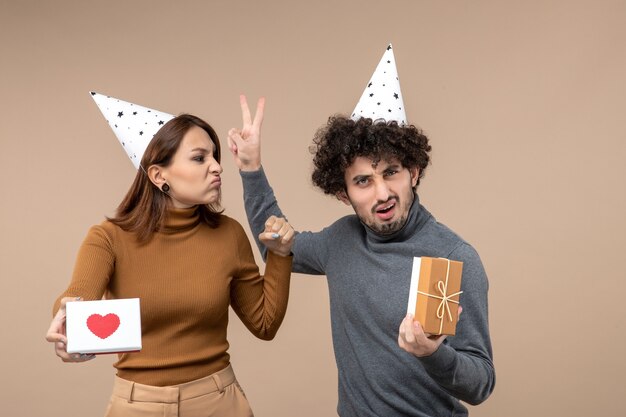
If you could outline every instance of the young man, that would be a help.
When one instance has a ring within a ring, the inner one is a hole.
[[[325,192],[352,206],[355,214],[340,219],[320,232],[301,232],[296,235],[293,248],[293,272],[328,276],[333,341],[339,380],[339,416],[463,416],[469,413],[460,400],[475,405],[485,400],[494,388],[495,380],[487,313],[488,280],[478,255],[470,245],[445,226],[441,224],[420,204],[416,189],[429,161],[430,146],[426,137],[415,126],[405,125],[402,102],[392,102],[402,111],[391,119],[392,105],[370,107],[362,100],[385,94],[385,90],[366,91],[351,118],[335,116],[315,136],[313,183]],[[440,257],[463,262],[462,294],[460,302],[463,311],[453,337],[428,335],[406,312],[413,258],[421,256]],[[259,100],[255,120],[251,118],[246,99],[241,97],[244,128],[229,131],[229,146],[241,171],[247,215],[254,236],[264,230],[266,220],[270,215],[283,216],[261,166],[260,129],[265,101]],[[388,89],[390,82],[378,80],[376,75],[382,64],[394,62],[390,46],[368,87],[378,84]],[[399,83],[396,92],[388,91],[386,96],[398,99]],[[395,71],[379,71],[396,77]],[[364,119],[360,113],[373,116]]]

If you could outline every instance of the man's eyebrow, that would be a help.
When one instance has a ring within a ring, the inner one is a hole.
[[[398,169],[402,167],[403,166],[399,163],[392,163],[394,164],[389,164],[389,165],[385,167],[385,170],[392,169]]]
[[[366,179],[371,177],[371,175],[367,174],[356,174],[352,179],[352,181],[357,181],[362,179]]]

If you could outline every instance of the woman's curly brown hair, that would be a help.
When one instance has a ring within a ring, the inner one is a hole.
[[[322,189],[324,193],[333,195],[346,190],[344,175],[345,171],[353,162],[359,156],[370,158],[375,162],[395,158],[406,168],[419,168],[419,174],[416,188],[423,176],[426,168],[430,161],[429,153],[431,149],[426,136],[415,125],[401,126],[395,121],[388,122],[366,118],[361,118],[356,121],[342,115],[336,115],[329,118],[328,123],[316,132],[310,150],[314,154],[312,180],[314,185]]]

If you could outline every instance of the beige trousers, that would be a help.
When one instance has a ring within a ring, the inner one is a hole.
[[[220,417],[252,417],[253,414],[243,391],[236,380],[233,370],[230,366],[207,377],[179,385],[173,386],[159,387],[140,384],[115,377],[113,392],[106,412],[105,417]]]

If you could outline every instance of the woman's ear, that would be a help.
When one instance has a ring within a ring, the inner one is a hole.
[[[151,165],[146,172],[149,179],[157,188],[161,189],[166,182],[165,178],[163,178],[163,168],[157,165]]]

